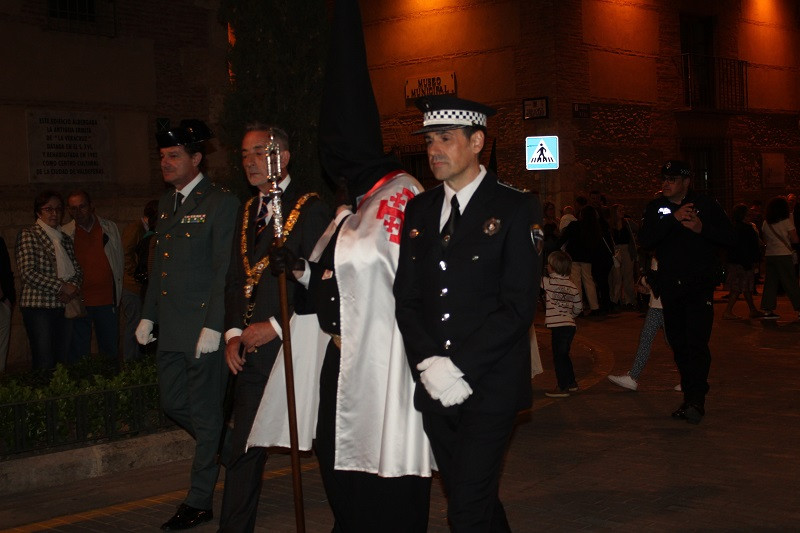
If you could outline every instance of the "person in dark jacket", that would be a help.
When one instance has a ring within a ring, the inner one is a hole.
[[[4,239],[0,236],[0,373],[5,370],[7,355],[8,351],[11,325],[11,319],[13,307],[16,301],[16,293],[14,283],[14,276],[11,269],[9,253]]]
[[[762,318],[765,314],[758,310],[752,298],[754,286],[754,265],[759,259],[761,251],[758,232],[752,223],[748,220],[749,210],[748,206],[744,204],[739,204],[734,207],[732,214],[735,236],[734,244],[727,250],[727,264],[728,272],[727,281],[730,291],[726,308],[723,314],[723,319],[730,320],[742,318],[732,312],[740,293],[744,298],[750,311],[750,318]]]
[[[718,247],[732,246],[734,236],[732,224],[718,203],[709,197],[695,192],[690,186],[692,173],[686,162],[670,160],[662,168],[663,194],[649,203],[646,208],[640,232],[640,245],[654,251],[659,267],[653,292],[661,295],[664,312],[665,332],[680,372],[684,401],[671,415],[695,424],[700,422],[705,413],[705,398],[709,389],[708,380],[711,358],[708,344],[713,323],[713,296]]]

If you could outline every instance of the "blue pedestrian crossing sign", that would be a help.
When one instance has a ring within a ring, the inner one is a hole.
[[[559,168],[559,161],[558,136],[544,136],[540,137],[526,137],[526,170],[553,170]]]

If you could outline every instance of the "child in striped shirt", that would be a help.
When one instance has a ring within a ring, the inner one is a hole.
[[[548,276],[542,278],[541,284],[545,294],[545,325],[551,330],[554,366],[557,379],[557,386],[556,390],[545,392],[546,396],[556,398],[567,397],[570,393],[578,390],[572,363],[569,355],[570,347],[576,331],[575,317],[580,315],[582,311],[582,301],[580,291],[569,279],[572,262],[571,257],[564,251],[555,251],[548,256],[547,265]]]

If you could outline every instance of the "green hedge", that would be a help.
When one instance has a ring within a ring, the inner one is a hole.
[[[99,440],[149,431],[169,425],[159,407],[159,402],[155,361],[151,358],[126,365],[122,371],[116,373],[116,366],[99,357],[90,357],[69,368],[59,365],[51,372],[38,372],[4,377],[0,383],[0,457],[58,446],[91,443]]]

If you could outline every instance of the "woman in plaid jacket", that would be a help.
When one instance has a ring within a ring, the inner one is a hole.
[[[66,363],[71,322],[64,316],[64,309],[67,302],[74,298],[80,297],[79,290],[82,280],[82,271],[74,255],[73,240],[62,232],[60,224],[64,210],[62,197],[55,191],[44,191],[34,199],[35,224],[19,231],[16,242],[16,256],[18,269],[22,282],[22,290],[19,306],[30,342],[34,369],[53,369],[58,362]]]

